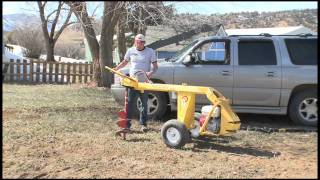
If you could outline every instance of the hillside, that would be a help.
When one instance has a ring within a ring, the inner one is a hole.
[[[171,19],[167,21],[169,26],[175,26],[177,30],[181,29],[185,29],[202,23],[214,24],[222,23],[226,29],[243,28],[259,28],[276,27],[297,26],[302,25],[316,32],[317,32],[318,22],[318,18],[317,9],[306,9],[304,10],[292,10],[288,11],[268,12],[264,12],[260,13],[256,12],[243,12],[237,13],[215,14],[208,15],[192,14],[180,14],[176,15]],[[3,31],[10,31],[15,28],[23,25],[25,22],[40,23],[39,19],[36,15],[20,14],[13,14],[9,15],[3,15]],[[76,24],[69,27],[70,31],[82,31],[80,24]],[[95,29],[98,31],[100,26],[101,20],[95,20],[97,21]]]
[[[250,13],[246,12],[242,13],[233,13],[222,16],[222,22],[225,26],[225,28],[259,28],[278,27],[297,26],[302,25],[312,30],[313,31],[317,32],[318,22],[317,15],[317,9],[310,9],[305,10],[300,10],[284,11],[274,12],[262,13],[254,12]]]
[[[317,32],[318,24],[317,13],[317,9],[307,9],[303,10],[280,11],[276,12],[264,12],[260,13],[256,12],[243,12],[237,13],[217,14],[213,14],[208,16],[204,15],[196,14],[183,14],[177,15],[173,18],[172,18],[168,24],[172,27],[175,27],[177,32],[187,30],[194,27],[204,23],[215,25],[220,23],[224,25],[225,29],[250,28],[263,28],[278,27],[297,26],[301,25],[306,27],[310,29],[315,32]]]

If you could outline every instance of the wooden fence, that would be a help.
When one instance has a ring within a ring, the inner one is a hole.
[[[90,81],[93,77],[93,68],[92,64],[84,63],[72,63],[56,62],[52,62],[33,60],[17,60],[15,61],[11,59],[10,62],[2,62],[2,70],[3,82],[11,82],[34,83],[56,83],[60,84],[71,83],[86,83]]]

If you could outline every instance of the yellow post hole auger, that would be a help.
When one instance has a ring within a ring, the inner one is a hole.
[[[229,100],[225,98],[222,94],[212,87],[196,86],[191,86],[184,84],[180,85],[170,84],[166,84],[148,83],[138,82],[138,80],[127,76],[118,71],[116,71],[109,67],[105,66],[106,69],[115,74],[121,77],[121,85],[141,91],[148,90],[152,91],[173,92],[177,92],[177,119],[173,119],[166,122],[161,129],[161,133],[163,141],[168,147],[175,148],[183,147],[189,141],[191,137],[196,138],[205,135],[228,135],[235,132],[240,129],[240,119],[232,110],[230,106]],[[199,121],[195,120],[195,100],[197,94],[204,94],[212,104],[208,106],[209,109],[207,114],[202,118]]]

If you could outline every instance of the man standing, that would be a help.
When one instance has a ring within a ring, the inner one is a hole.
[[[118,66],[113,69],[116,71],[127,65],[129,61],[131,63],[130,70],[130,77],[137,77],[139,82],[145,82],[146,79],[137,74],[142,71],[146,73],[147,77],[150,79],[152,75],[156,72],[158,68],[156,56],[155,51],[152,49],[144,46],[145,44],[145,38],[143,34],[139,34],[135,36],[134,43],[135,47],[128,49],[124,57],[124,59]],[[139,118],[142,132],[147,132],[147,118],[148,120],[147,114],[148,108],[147,104],[148,98],[148,92],[146,91],[142,93],[129,87],[128,92],[128,108],[127,115],[128,123],[128,127],[130,130],[132,115],[133,117],[133,109],[135,105],[134,98],[139,95],[142,103],[142,107],[140,110],[140,116]],[[150,67],[152,63],[152,68]]]

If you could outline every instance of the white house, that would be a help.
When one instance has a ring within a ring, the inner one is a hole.
[[[21,46],[8,44],[3,44],[3,57],[2,61],[5,62],[10,62],[10,58],[11,59],[15,60],[20,59],[22,62],[23,58],[23,51],[26,49],[22,47]]]

